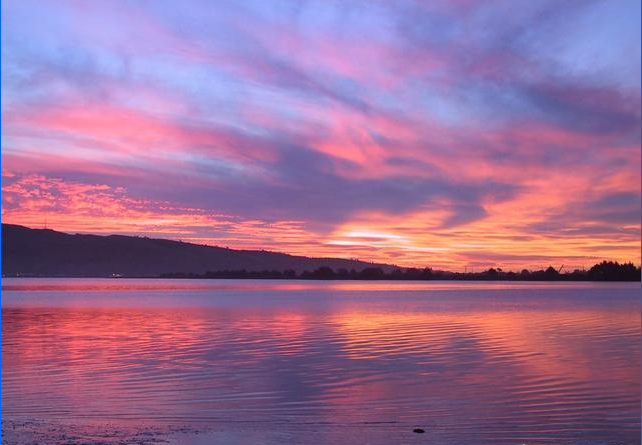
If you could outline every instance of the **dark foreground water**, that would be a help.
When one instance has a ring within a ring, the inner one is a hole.
[[[109,422],[113,425],[189,425],[200,434],[177,433],[163,438],[173,443],[360,443],[625,445],[640,443],[640,285],[576,283],[333,282],[204,280],[107,280],[2,279],[2,418],[14,421],[33,419],[55,425],[59,422]],[[411,433],[414,427],[424,428],[425,434]]]

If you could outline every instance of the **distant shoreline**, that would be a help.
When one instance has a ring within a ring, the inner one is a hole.
[[[566,270],[563,265],[549,266],[544,270],[531,270],[505,271],[496,265],[482,271],[477,264],[461,264],[462,272],[439,270],[428,267],[403,267],[391,264],[376,263],[355,259],[298,256],[262,250],[237,250],[170,240],[116,235],[107,236],[71,234],[2,223],[2,277],[15,277],[169,278],[268,279],[333,280],[377,280],[424,281],[428,280],[493,281],[640,281],[640,267],[630,262],[603,261],[587,269]],[[475,272],[470,271],[471,266],[477,268]]]
[[[154,276],[117,274],[107,275],[63,275],[41,274],[3,274],[1,278],[100,278],[123,279],[191,279],[282,280],[323,281],[411,281],[415,282],[438,281],[482,281],[541,282],[640,282],[640,267],[628,263],[604,262],[592,266],[589,270],[576,270],[564,273],[551,267],[544,270],[531,271],[524,269],[520,273],[491,268],[485,271],[464,273],[444,271],[435,271],[430,268],[419,269],[415,268],[397,269],[387,272],[378,267],[365,268],[359,271],[342,269],[336,271],[326,266],[310,271],[297,272],[293,270],[280,271],[276,270],[255,271],[235,270],[212,271],[201,274],[182,272],[167,273]]]
[[[359,271],[343,269],[334,270],[326,266],[320,267],[312,271],[305,271],[298,273],[293,270],[280,271],[276,270],[255,271],[237,270],[228,270],[207,272],[203,274],[197,274],[180,272],[161,274],[160,278],[176,278],[199,279],[207,278],[230,279],[283,279],[376,281],[380,280],[403,281],[420,281],[443,280],[473,281],[634,281],[640,281],[640,268],[631,263],[621,263],[609,261],[604,261],[593,266],[588,270],[577,270],[561,273],[562,267],[556,269],[550,266],[545,270],[537,270],[533,271],[524,269],[520,272],[504,271],[500,268],[493,268],[480,272],[455,272],[435,270],[428,268],[421,269],[415,268],[396,268],[388,272],[379,267],[368,267]]]

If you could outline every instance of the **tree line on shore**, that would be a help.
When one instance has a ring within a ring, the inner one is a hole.
[[[524,269],[520,272],[504,271],[500,268],[493,268],[480,272],[471,272],[463,273],[459,272],[437,271],[430,268],[397,268],[387,272],[379,267],[373,267],[365,268],[359,271],[343,269],[334,270],[329,267],[320,267],[312,271],[305,271],[298,273],[294,270],[266,270],[262,271],[232,270],[210,271],[203,274],[199,274],[178,272],[161,274],[161,278],[242,279],[292,279],[315,280],[470,280],[507,281],[640,281],[640,267],[630,263],[621,263],[610,261],[603,261],[586,270],[578,270],[562,273],[551,266],[544,270],[530,270]]]

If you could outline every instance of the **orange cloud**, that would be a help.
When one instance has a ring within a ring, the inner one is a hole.
[[[569,182],[564,192],[554,193],[545,185],[510,201],[487,204],[488,216],[468,224],[445,228],[441,222],[449,216],[448,201],[431,208],[410,212],[402,217],[378,212],[361,212],[328,233],[308,230],[304,222],[295,220],[268,221],[214,213],[202,209],[177,206],[171,203],[131,197],[123,187],[65,181],[40,175],[17,176],[6,170],[3,175],[8,181],[2,188],[2,217],[4,222],[36,227],[45,226],[67,232],[138,234],[178,239],[191,242],[240,248],[277,250],[300,255],[345,257],[419,267],[427,266],[452,270],[499,267],[507,269],[534,268],[565,264],[568,269],[586,267],[605,257],[623,261],[640,261],[639,224],[622,223],[616,234],[602,228],[599,220],[568,220],[566,227],[556,232],[533,229],[551,220],[564,220],[563,214],[583,185]]]

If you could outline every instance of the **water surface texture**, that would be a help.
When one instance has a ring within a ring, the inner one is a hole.
[[[353,443],[360,435],[372,443],[497,444],[640,444],[640,285],[616,283],[324,282],[284,281],[72,279],[2,279],[2,418],[74,419],[158,422],[189,422],[223,431],[264,428],[266,441],[301,443]],[[412,434],[414,427],[425,428],[425,435]],[[261,443],[261,435],[252,437],[251,443]]]

